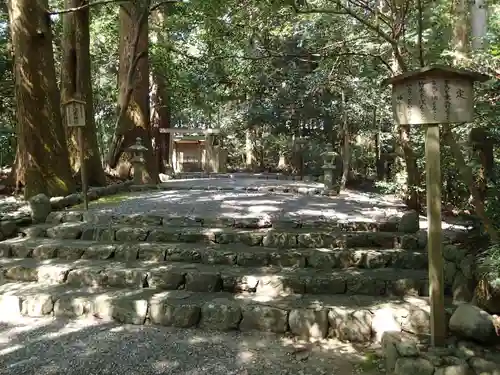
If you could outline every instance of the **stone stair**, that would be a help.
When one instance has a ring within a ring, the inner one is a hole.
[[[323,337],[331,335],[350,341],[368,341],[387,324],[386,310],[390,310],[394,320],[406,329],[421,331],[428,328],[427,281],[427,257],[424,240],[419,234],[398,233],[398,223],[393,220],[379,223],[305,219],[301,220],[220,217],[216,218],[177,217],[153,213],[128,215],[93,212],[61,211],[51,213],[45,224],[22,228],[19,237],[0,242],[0,314],[21,314],[29,316],[50,315],[72,317],[91,315],[124,323],[141,324],[149,323],[180,327],[202,327],[220,330],[253,329],[304,336]]]

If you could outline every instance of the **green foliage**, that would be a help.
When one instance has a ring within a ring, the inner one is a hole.
[[[490,280],[494,280],[500,277],[500,244],[494,244],[488,248],[482,255],[479,259],[480,270],[486,278]]]
[[[372,177],[376,172],[375,135],[383,128],[382,150],[386,153],[402,153],[394,147],[397,135],[393,126],[390,88],[380,86],[381,81],[392,74],[394,43],[398,45],[403,60],[410,69],[419,66],[418,26],[419,16],[415,6],[373,11],[373,3],[343,2],[333,0],[301,1],[300,9],[308,9],[308,2],[318,9],[327,11],[298,14],[289,0],[273,0],[246,2],[231,0],[194,0],[165,5],[162,20],[152,15],[149,20],[150,36],[149,60],[151,71],[165,81],[164,97],[168,100],[171,127],[219,127],[223,133],[231,167],[238,168],[244,164],[245,132],[250,128],[257,136],[255,147],[263,168],[276,168],[279,154],[291,159],[292,137],[307,139],[302,155],[308,173],[321,174],[321,152],[332,142],[340,152],[344,114],[349,128],[353,173]],[[101,151],[105,151],[116,120],[118,53],[118,4],[92,6],[91,44],[94,109]],[[453,56],[451,37],[455,16],[450,12],[452,0],[436,2],[422,0],[423,11],[422,30],[423,56],[425,64],[450,62]],[[469,166],[477,165],[478,160],[471,152],[467,138],[472,127],[485,127],[500,141],[498,122],[500,115],[500,82],[492,81],[476,87],[477,115],[474,122],[454,129]],[[0,13],[0,127],[15,129],[12,63],[8,49],[7,14]],[[490,4],[488,29],[489,49],[473,54],[463,65],[486,72],[500,72],[500,6]],[[470,209],[468,189],[459,177],[455,161],[447,147],[442,144],[443,202],[459,209]],[[414,127],[410,133],[410,141],[420,172],[420,193],[425,189],[424,140],[423,129]],[[382,191],[398,193],[404,189],[404,165],[395,165],[394,179],[377,184]],[[498,184],[490,180],[490,192],[486,207],[495,222],[499,222]],[[53,24],[56,64],[60,61],[61,17],[53,17]],[[8,146],[7,138],[0,136],[5,164],[13,160],[13,148]],[[62,8],[62,0],[52,0],[49,7]],[[340,102],[342,91],[346,97],[345,105]],[[404,19],[402,26],[393,20]],[[398,40],[390,41],[395,32]]]

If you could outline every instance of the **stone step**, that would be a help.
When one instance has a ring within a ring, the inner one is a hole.
[[[420,334],[426,334],[429,330],[429,306],[427,298],[417,297],[396,298],[359,296],[284,296],[272,299],[253,294],[203,293],[182,290],[165,292],[149,289],[136,290],[132,289],[79,288],[64,285],[46,285],[19,282],[0,284],[0,318],[10,318],[18,316],[40,317],[47,316],[76,318],[92,316],[103,320],[129,324],[151,324],[184,328],[196,327],[221,331],[238,330],[256,330],[290,334],[301,337],[322,338],[328,336],[354,342],[370,342],[375,336],[379,339],[384,331],[401,329]]]
[[[129,288],[149,288],[161,290],[185,290],[195,292],[217,292],[224,291],[232,293],[248,292],[271,296],[276,296],[283,293],[304,294],[391,295],[399,296],[412,295],[427,295],[427,270],[406,270],[389,268],[373,269],[317,270],[295,268],[269,267],[260,267],[256,268],[231,266],[181,263],[170,263],[162,264],[138,261],[128,262],[89,260],[64,261],[59,259],[40,260],[34,259],[2,258],[0,262],[1,275],[5,280],[51,284],[65,284],[77,286]]]
[[[341,220],[329,218],[289,218],[247,217],[238,217],[222,216],[218,217],[176,216],[163,213],[135,214],[121,214],[100,212],[64,211],[56,211],[49,214],[46,221],[49,224],[58,224],[66,222],[86,222],[99,225],[120,224],[134,226],[145,226],[152,227],[156,226],[179,227],[231,228],[256,229],[268,228],[283,229],[294,229],[298,228],[309,229],[325,229],[350,232],[357,231],[368,231],[397,232],[400,218],[394,216],[389,219],[376,221],[370,220]]]
[[[68,260],[87,259],[129,261],[139,260],[153,262],[178,262],[229,265],[236,265],[246,267],[271,266],[326,269],[347,268],[355,267],[371,269],[389,267],[404,269],[426,269],[428,256],[426,251],[418,251],[395,249],[329,249],[325,248],[299,249],[286,249],[248,246],[239,244],[215,244],[159,243],[146,242],[140,243],[104,243],[96,241],[57,240],[34,238],[19,238],[0,242],[0,257],[9,257],[46,259],[57,258]]]
[[[29,227],[21,231],[26,237],[47,237],[52,239],[114,241],[119,242],[156,242],[169,243],[173,242],[219,244],[237,243],[249,246],[262,246],[276,248],[393,248],[409,250],[416,250],[425,248],[425,238],[417,234],[407,234],[391,232],[353,232],[349,233],[299,228],[286,230],[274,229],[259,229],[253,230],[234,228],[173,227],[113,225],[92,225],[80,222],[67,222],[60,224],[46,224]]]

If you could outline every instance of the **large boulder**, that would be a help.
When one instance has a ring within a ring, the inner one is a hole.
[[[52,209],[51,205],[50,198],[44,194],[38,194],[29,199],[29,204],[31,211],[31,215],[33,223],[44,223],[47,217],[50,213]]]
[[[461,304],[455,311],[451,317],[449,323],[449,330],[457,335],[457,336],[484,344],[491,344],[499,341],[499,338],[496,333],[493,317],[485,311],[476,306],[469,304]]]
[[[403,214],[399,222],[398,229],[399,232],[408,233],[414,233],[418,232],[420,228],[419,225],[419,215],[417,211],[413,210],[412,210]]]

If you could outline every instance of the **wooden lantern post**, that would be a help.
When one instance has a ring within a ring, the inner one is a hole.
[[[85,110],[86,102],[73,98],[64,103],[67,125],[70,128],[77,128],[78,132],[78,144],[80,155],[80,167],[83,199],[84,203],[84,209],[88,211],[88,188],[86,168],[85,157],[85,149],[83,128],[86,126]]]
[[[393,115],[397,125],[426,125],[425,150],[428,235],[429,290],[431,314],[430,318],[431,344],[438,347],[444,345],[446,337],[446,325],[444,303],[444,288],[442,242],[441,213],[441,178],[439,124],[460,123],[472,122],[473,118],[474,107],[473,94],[473,81],[486,81],[489,77],[475,72],[438,65],[434,65],[393,77],[384,81],[383,84],[392,84]]]

